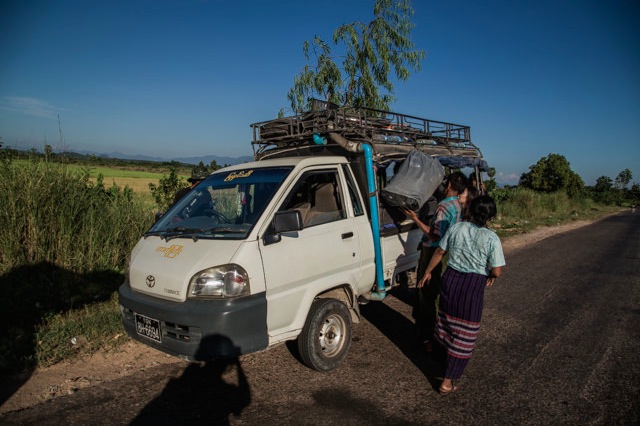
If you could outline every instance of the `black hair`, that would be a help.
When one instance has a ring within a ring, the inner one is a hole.
[[[479,226],[485,227],[488,221],[494,218],[497,213],[497,208],[493,199],[487,195],[481,195],[473,199],[470,206],[470,210],[471,222]]]
[[[452,186],[450,187],[458,193],[456,194],[461,194],[467,186],[467,178],[463,173],[459,172],[454,172],[447,176],[446,181]]]
[[[471,221],[470,206],[474,199],[479,196],[478,190],[474,186],[470,185],[466,188],[467,192],[466,203],[462,207],[462,220],[467,221]]]

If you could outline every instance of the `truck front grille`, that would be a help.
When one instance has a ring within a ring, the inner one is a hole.
[[[164,322],[164,330],[167,337],[182,341],[187,342],[191,341],[192,336],[190,334],[190,328],[189,326],[168,322]]]

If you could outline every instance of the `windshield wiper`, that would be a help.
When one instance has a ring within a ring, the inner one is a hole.
[[[222,226],[218,226],[218,227],[209,228],[203,231],[209,234],[212,233],[239,233],[244,232],[239,229],[235,227]]]
[[[169,228],[164,231],[168,233],[172,233],[179,232],[177,233],[184,232],[201,232],[205,231],[205,230],[201,228],[197,228],[177,227],[172,227],[174,228]]]
[[[201,228],[174,227],[167,229],[164,234],[159,235],[166,241],[176,238],[181,237],[191,237],[195,243],[198,239],[197,235],[206,231]]]
[[[160,236],[166,232],[164,231],[149,231],[143,234],[144,239],[150,236]]]
[[[219,227],[207,228],[197,228],[175,227],[160,231],[153,231],[145,233],[143,237],[154,236],[158,236],[166,241],[181,237],[189,237],[196,241],[203,235],[237,233],[242,233],[243,231],[237,228],[226,226],[217,226]]]

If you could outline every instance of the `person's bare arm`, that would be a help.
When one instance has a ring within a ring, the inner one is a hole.
[[[418,227],[426,234],[430,234],[430,227],[424,223],[419,219],[418,215],[415,211],[403,208],[402,210],[407,217],[415,222]]]
[[[502,275],[503,269],[502,265],[501,267],[495,267],[491,268],[487,281],[486,285],[487,287],[491,287],[495,281],[495,279]]]
[[[429,282],[431,278],[431,273],[436,266],[440,263],[443,257],[447,252],[439,247],[435,251],[431,258],[424,275],[421,280],[417,283],[417,287],[420,288],[424,286],[424,284]]]
[[[441,237],[436,234],[434,234],[433,229],[420,220],[417,213],[411,210],[405,209],[403,208],[402,210],[409,219],[413,220],[421,231],[428,237],[430,241],[436,241]]]

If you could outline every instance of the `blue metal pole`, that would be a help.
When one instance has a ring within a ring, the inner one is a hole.
[[[373,151],[370,145],[366,144],[362,144],[362,148],[365,158],[365,163],[369,196],[369,200],[371,215],[371,223],[374,247],[376,279],[376,291],[371,294],[371,300],[381,300],[385,298],[386,294],[384,279],[380,237],[380,231],[377,196],[376,190],[375,177],[373,165]]]

